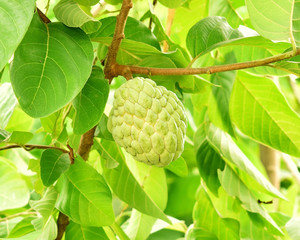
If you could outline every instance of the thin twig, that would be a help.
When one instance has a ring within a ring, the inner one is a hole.
[[[300,174],[296,165],[289,155],[285,154],[282,154],[282,158],[286,165],[288,169],[296,180],[299,185],[300,185]]]
[[[0,221],[1,222],[7,221],[13,218],[19,217],[20,216],[35,215],[39,215],[39,213],[38,212],[34,212],[30,211],[34,209],[28,209],[28,210],[24,212],[20,212],[12,215],[10,215],[4,218],[1,218]]]
[[[122,6],[119,14],[117,17],[116,25],[114,35],[111,44],[108,49],[108,53],[106,63],[104,69],[105,76],[111,83],[111,81],[116,75],[114,72],[116,63],[117,53],[119,49],[122,39],[125,37],[124,32],[125,26],[129,11],[132,7],[132,1],[130,0],[123,0]],[[123,75],[126,71],[121,71],[123,72],[119,75]]]
[[[34,149],[55,149],[60,151],[64,153],[69,153],[69,151],[62,148],[56,147],[57,146],[40,145],[27,144],[23,145],[15,144],[11,144],[13,145],[9,145],[2,147],[0,147],[0,151],[16,148],[22,148],[26,150],[26,151],[30,151]]]
[[[126,72],[130,72],[133,74],[157,75],[183,75],[206,74],[211,74],[219,72],[223,72],[228,71],[244,69],[262,66],[268,66],[268,64],[276,62],[287,59],[300,54],[300,48],[296,52],[292,51],[286,52],[286,53],[258,60],[238,63],[229,64],[212,66],[205,67],[199,68],[158,68],[146,67],[132,66],[116,64],[115,63],[114,76],[122,75],[122,73]]]

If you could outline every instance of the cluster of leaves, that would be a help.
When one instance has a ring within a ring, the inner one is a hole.
[[[117,60],[118,64],[155,68],[182,68],[251,62],[275,56],[287,56],[284,60],[254,68],[217,73],[209,75],[147,76],[176,93],[184,103],[189,121],[185,149],[181,157],[165,168],[150,167],[134,160],[116,145],[106,127],[107,115],[112,103],[108,96],[126,80],[117,76],[110,87],[103,73],[103,67],[116,25],[116,10],[120,9],[121,0],[107,0],[99,5],[98,0],[59,0],[46,6],[51,23],[45,23],[35,10],[37,6],[43,6],[43,1],[0,0],[0,78],[0,148],[23,147],[0,152],[0,237],[4,239],[55,239],[57,235],[57,220],[59,211],[70,218],[64,239],[116,239],[116,235],[121,239],[279,239],[299,239],[298,218],[298,185],[287,173],[285,179],[288,183],[282,188],[283,194],[269,183],[259,160],[258,148],[260,143],[295,157],[300,158],[300,131],[299,104],[290,84],[291,74],[298,77],[300,72],[297,48],[300,44],[300,1],[272,0],[265,1],[255,0],[214,1],[192,0],[159,0],[155,7],[146,1],[133,1],[133,9],[126,23],[125,36],[118,51]],[[82,135],[97,125],[93,148],[86,162],[77,153]],[[163,25],[168,8],[176,8],[171,37],[167,35]],[[277,211],[261,202],[267,202],[278,197]],[[169,52],[163,52],[161,48],[164,41],[169,45]],[[67,146],[75,152],[75,164],[71,164],[72,157]]]

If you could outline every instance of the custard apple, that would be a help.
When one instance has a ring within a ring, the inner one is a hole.
[[[183,105],[174,93],[161,86],[157,86],[155,82],[149,79],[137,77],[128,81],[115,91],[113,106],[108,121],[108,128],[117,144],[122,147],[137,160],[147,164],[162,167],[167,165],[180,156],[184,147],[184,141],[186,133],[186,118]]]

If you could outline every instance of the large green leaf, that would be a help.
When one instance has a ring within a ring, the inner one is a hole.
[[[8,123],[11,116],[15,108],[17,101],[14,94],[10,83],[5,83],[0,86],[0,128],[2,128],[4,129]],[[0,51],[1,53],[1,49]]]
[[[242,34],[237,29],[233,29],[227,22],[224,17],[213,16],[215,17],[208,17],[201,20],[192,27],[189,31],[187,35],[186,44],[189,51],[193,58],[195,58],[209,51],[213,50],[218,45],[215,45],[220,43],[225,42],[231,39],[242,37]]]
[[[18,172],[15,166],[7,159],[0,157],[0,190],[1,188],[0,197],[0,211],[17,208],[25,206],[28,202],[29,198],[29,190],[25,182],[22,177]]]
[[[160,3],[169,8],[176,8],[178,7],[185,2],[187,1],[185,0],[158,0]]]
[[[212,93],[210,97],[210,101],[208,107],[208,112],[210,120],[218,127],[222,129],[232,135],[234,135],[234,133],[229,113],[229,107],[230,97],[232,89],[236,74],[235,71],[224,72],[216,73],[211,76],[211,82],[215,85],[212,88]],[[232,54],[225,55],[226,62],[223,64],[233,63],[235,59]],[[216,61],[217,65],[220,63]]]
[[[170,222],[166,216],[160,208],[163,207],[162,202],[160,207],[151,199],[133,175],[126,164],[124,156],[119,147],[115,143],[110,141],[102,140],[100,143],[96,142],[94,143],[96,148],[101,156],[108,161],[113,162],[111,161],[117,162],[118,166],[114,165],[113,168],[104,167],[110,164],[103,164],[105,178],[115,194],[123,201],[127,203],[132,207],[143,213],[147,214],[154,217],[159,218],[167,222]]]
[[[195,227],[197,228],[193,228],[188,231],[186,236],[186,240],[218,240],[218,239],[214,233],[210,232],[203,228],[201,228]]]
[[[55,190],[54,187],[51,187],[47,189],[42,199],[38,200],[31,200],[29,203],[32,208],[37,211],[41,214],[44,220],[44,223],[45,225],[51,215],[53,210],[54,210],[58,194]]]
[[[25,144],[32,139],[34,135],[30,132],[17,131],[13,131],[4,141],[4,142],[11,143],[15,143],[20,145],[24,145]]]
[[[218,173],[221,184],[229,195],[239,198],[243,204],[242,206],[249,212],[257,213],[264,218],[263,221],[265,226],[274,234],[281,235],[282,231],[276,223],[262,206],[258,202],[256,198],[247,187],[239,178],[235,172],[227,165],[226,166],[223,172],[218,170]],[[257,218],[260,219],[257,215],[252,215]]]
[[[70,164],[70,160],[68,154],[55,149],[46,149],[42,154],[40,162],[40,168],[41,178],[45,186],[49,186],[51,185],[69,168]]]
[[[11,68],[11,80],[14,91],[23,110],[29,115],[33,117],[42,117],[50,114],[58,110],[72,100],[82,89],[90,74],[92,65],[93,53],[92,45],[88,37],[79,29],[69,28],[60,23],[54,23],[44,24],[36,13],[34,16],[30,26],[24,38],[15,53],[13,62]]]
[[[228,22],[232,27],[237,28],[241,25],[247,26],[246,22],[245,22],[237,11],[234,7],[232,1],[216,0],[212,1],[208,1],[209,3],[209,15],[212,16],[222,16],[226,18]],[[234,1],[237,2],[239,1]]]
[[[134,209],[133,209],[131,213],[131,215],[128,221],[128,225],[126,229],[125,230],[126,233],[129,237],[132,240],[147,239],[150,233],[154,223],[155,223],[157,219],[151,216],[142,213]]]
[[[144,43],[152,46],[159,50],[160,50],[160,46],[157,40],[148,27],[146,26],[141,22],[134,18],[130,17],[128,17],[124,31],[125,37],[127,39],[133,40],[138,42],[142,42]],[[116,17],[108,17],[100,20],[100,21],[102,25],[100,29],[96,32],[90,35],[91,39],[99,37],[113,37],[114,32],[116,23]]]
[[[300,10],[299,12],[300,2],[298,1],[274,0],[267,0],[263,1],[257,0],[246,0],[247,7],[250,17],[252,23],[256,31],[265,37],[274,40],[289,40],[292,36],[297,42],[298,47],[300,40],[299,28],[299,24]]]
[[[232,240],[236,239],[236,240],[240,239],[239,236],[239,227],[240,229],[239,223],[237,220],[230,218],[222,218],[215,209],[208,195],[202,186],[197,193],[197,201],[195,205],[194,212],[193,211],[194,226],[198,228],[203,228],[207,231],[216,235],[218,239],[227,240]]]
[[[102,70],[100,67],[94,66],[90,77],[82,90],[79,94],[73,101],[73,105],[75,109],[75,117],[73,122],[74,134],[82,134],[86,132],[97,124],[100,120],[104,110],[108,96],[109,90],[109,86],[108,82],[105,78]]]
[[[4,0],[0,0],[0,20],[1,18],[0,27],[0,72],[8,61],[19,44],[24,36],[28,28],[34,12],[35,4],[35,0],[30,0],[26,1],[20,0],[9,0],[11,1]]]
[[[243,133],[260,142],[271,147],[295,156],[300,156],[300,119],[296,112],[292,110],[287,101],[273,81],[269,79],[250,75],[243,73],[239,73],[233,88],[230,105],[231,118],[234,123]]]
[[[94,19],[92,16],[88,15],[85,11],[81,9],[79,5],[76,1],[72,0],[61,0],[54,8],[53,10],[56,17],[56,18],[67,26],[72,27],[80,27],[87,33],[92,33],[96,31],[100,28],[101,24],[98,20]]]
[[[68,225],[66,231],[65,235],[65,239],[70,240],[77,240],[81,239],[86,240],[94,240],[98,239],[105,240],[109,240],[109,239],[102,228],[100,227],[82,226],[71,221]]]
[[[217,128],[211,124],[206,126],[206,138],[213,147],[219,152],[222,157],[229,165],[233,164],[238,167],[241,172],[247,173],[247,175],[251,177],[252,181],[250,186],[247,187],[254,188],[259,191],[265,192],[271,195],[285,199],[283,195],[261,174],[253,164],[245,155],[236,144],[232,139],[230,135]]]
[[[110,190],[102,176],[95,169],[78,157],[75,159],[75,163],[71,165],[69,169],[64,173],[58,183],[59,196],[57,201],[56,206],[60,211],[69,216],[71,220],[83,226],[96,227],[113,224],[114,218],[114,213],[112,207],[112,196]]]

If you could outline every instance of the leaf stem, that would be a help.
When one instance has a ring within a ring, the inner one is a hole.
[[[125,233],[121,227],[115,222],[111,225],[110,226],[111,228],[119,238],[121,240],[130,240],[128,236]]]
[[[33,209],[28,209],[27,211],[21,212],[8,216],[4,218],[1,218],[0,221],[1,222],[7,221],[14,218],[21,216],[28,215],[39,215],[39,213],[37,212],[32,212]]]
[[[206,74],[211,74],[219,72],[223,72],[228,71],[244,69],[262,66],[268,66],[268,64],[276,62],[287,59],[300,54],[300,48],[295,51],[291,51],[281,54],[259,60],[237,63],[230,64],[211,66],[199,68],[157,68],[147,67],[131,66],[125,65],[115,64],[114,76],[122,75],[122,73],[130,71],[133,74],[157,75],[183,75]]]
[[[0,147],[0,151],[16,148],[22,148],[26,150],[26,151],[30,151],[34,149],[55,149],[60,151],[64,153],[69,153],[69,151],[65,149],[53,146],[44,145],[40,145],[26,144],[25,145],[13,144],[14,145],[3,146],[5,147]]]

